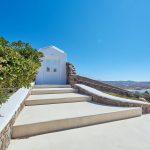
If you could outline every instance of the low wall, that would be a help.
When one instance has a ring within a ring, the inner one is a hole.
[[[75,78],[76,74],[76,70],[74,66],[74,65],[69,62],[66,63],[66,68],[67,80],[67,84],[69,84],[73,86],[75,84],[76,84]]]
[[[114,93],[121,95],[128,96],[130,95],[128,94],[132,93],[128,91],[115,86],[114,86],[104,83],[103,82],[92,79],[78,75],[76,74],[76,70],[73,64],[72,64],[68,62],[66,65],[67,69],[66,68],[67,72],[67,77],[68,83],[72,85],[73,87],[76,84],[83,84],[94,88],[98,90],[111,92]]]
[[[98,90],[111,92],[114,93],[121,95],[123,95],[128,96],[130,92],[127,91],[123,89],[110,85],[96,80],[81,76],[78,75],[74,78],[76,78],[78,84],[83,84],[94,88]]]
[[[11,96],[10,97],[6,103],[2,104],[2,106],[0,108],[0,150],[6,150],[10,142],[12,131],[12,127],[17,117],[24,106],[24,101],[30,93],[30,89],[22,88],[21,88]]]
[[[70,63],[69,62],[66,64],[67,70],[67,75],[68,83],[71,84],[72,87],[78,88],[79,92],[85,94],[92,96],[92,97],[94,101],[109,105],[120,106],[137,107],[142,107],[143,114],[144,113],[150,113],[150,104],[145,102],[142,102],[134,100],[126,99],[125,101],[119,100],[114,100],[104,97],[103,96],[92,93],[80,87],[76,86],[76,84],[81,84],[86,85],[95,89],[99,91],[103,91],[106,92],[106,91],[114,93],[121,95],[128,96],[132,93],[128,91],[105,83],[92,79],[78,75],[76,73],[75,67]],[[122,99],[124,99],[123,97]]]
[[[92,96],[92,100],[96,102],[109,105],[114,106],[132,107],[142,107],[142,112],[143,114],[148,113],[150,113],[150,104],[146,102],[139,101],[133,100],[122,98],[118,98],[114,96],[110,96],[112,97],[112,99],[102,95],[101,92],[95,89],[84,85],[77,84],[74,86],[77,90],[78,88],[79,93],[84,94],[91,96]],[[107,93],[106,95],[108,95]]]

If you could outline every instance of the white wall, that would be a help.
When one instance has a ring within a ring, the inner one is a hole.
[[[39,51],[43,52],[44,56],[44,58],[42,58],[42,65],[39,70],[36,79],[36,84],[66,84],[66,66],[67,56],[65,52],[61,50],[56,47],[52,46],[48,46],[50,47],[42,48]],[[47,66],[50,70],[51,71],[47,71]],[[55,67],[57,71],[55,73],[54,71]]]
[[[16,112],[19,108],[21,104],[25,99],[28,94],[29,94],[30,90],[30,88],[28,89],[24,88],[20,88],[19,90],[9,97],[8,101],[6,103],[2,104],[2,106],[0,108],[0,115],[3,117],[0,117],[0,133],[3,130],[12,118]]]

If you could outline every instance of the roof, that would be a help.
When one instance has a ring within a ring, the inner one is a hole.
[[[40,48],[39,51],[43,51],[48,49],[52,49],[64,54],[65,52],[57,47],[52,45],[51,46],[43,47],[45,48]]]

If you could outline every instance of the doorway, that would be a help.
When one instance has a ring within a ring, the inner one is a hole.
[[[59,84],[60,82],[60,64],[59,60],[55,59],[47,59],[43,62],[45,63],[44,66],[43,70],[44,68],[43,75],[43,80],[45,84]]]

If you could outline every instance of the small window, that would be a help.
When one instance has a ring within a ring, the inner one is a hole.
[[[57,69],[55,67],[53,71],[56,72],[57,72]]]
[[[46,72],[50,72],[50,68],[48,66],[46,70],[48,71]]]

